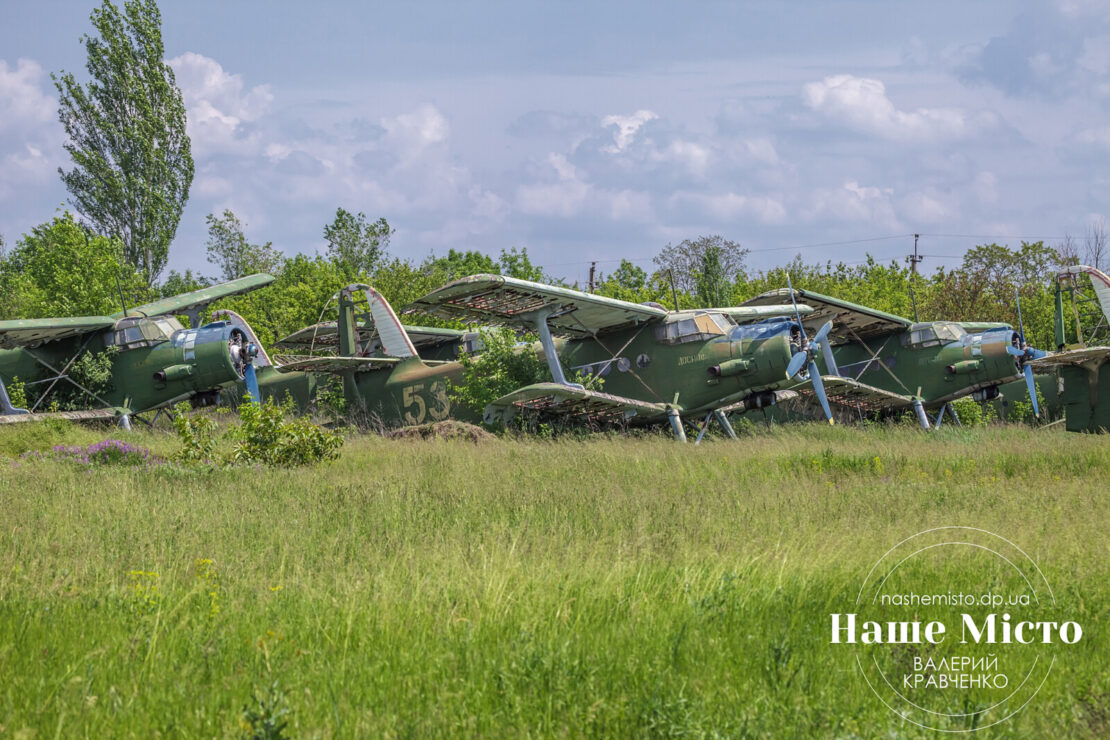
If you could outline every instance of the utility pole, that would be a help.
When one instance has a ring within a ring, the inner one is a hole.
[[[911,265],[911,277],[910,294],[914,315],[914,321],[918,323],[919,319],[915,294],[915,289],[917,274],[917,266],[924,258],[918,254],[918,240],[920,235],[915,233],[914,236],[914,251],[912,255],[908,255],[906,259]]]
[[[596,261],[592,261],[589,272],[589,293],[593,293],[595,289],[595,277]]]

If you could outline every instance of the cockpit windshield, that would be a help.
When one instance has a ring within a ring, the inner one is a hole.
[[[174,333],[183,329],[181,323],[175,317],[162,317],[150,318],[140,317],[138,318],[124,318],[117,322],[113,330],[106,332],[104,341],[106,346],[118,346],[122,348],[128,348],[148,346],[164,341],[169,340]]]
[[[793,324],[791,320],[777,319],[771,319],[760,322],[736,326],[730,330],[729,334],[731,341],[752,340],[758,340],[789,333],[790,328]]]
[[[706,312],[690,315],[679,315],[669,319],[655,329],[655,337],[658,342],[670,344],[679,344],[696,341],[707,341],[715,337],[725,335],[735,326],[735,322],[727,314]]]
[[[931,323],[916,324],[912,325],[909,332],[903,335],[902,342],[904,346],[925,347],[935,346],[961,340],[968,333],[960,325],[950,322],[929,322]]]

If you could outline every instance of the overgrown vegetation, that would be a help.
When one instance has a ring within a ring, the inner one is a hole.
[[[459,359],[464,371],[462,383],[449,385],[448,394],[452,402],[463,405],[480,415],[491,402],[521,387],[535,383],[550,381],[550,374],[546,364],[530,346],[532,337],[521,338],[509,328],[483,329],[479,332],[485,349],[474,355],[462,355]]]
[[[213,465],[258,464],[282,467],[299,467],[337,458],[344,439],[341,432],[323,429],[304,416],[296,416],[289,421],[285,417],[292,409],[291,403],[284,406],[268,402],[263,404],[243,403],[238,406],[239,424],[226,426],[221,433],[219,426],[209,415],[190,415],[188,403],[180,403],[174,410],[173,423],[182,444],[178,459],[184,462],[200,462]]]
[[[204,476],[182,475],[173,468],[98,468],[92,476],[70,465],[33,466],[0,460],[0,627],[5,683],[0,702],[5,731],[14,736],[151,736],[231,737],[279,728],[289,737],[538,736],[936,737],[899,719],[860,680],[851,654],[828,644],[829,612],[850,610],[867,569],[894,543],[928,527],[963,522],[999,533],[1032,554],[1052,586],[1061,612],[1083,623],[1083,642],[1058,648],[1051,675],[1031,703],[996,730],[1011,737],[1106,737],[1110,707],[1102,639],[1110,613],[1110,569],[1102,545],[1110,502],[1096,484],[1110,463],[1105,439],[1008,427],[946,427],[934,434],[888,426],[859,430],[816,424],[773,428],[739,441],[679,446],[664,437],[466,442],[358,438],[326,468],[217,469]],[[177,441],[165,434],[136,431],[126,441],[168,455]],[[96,433],[75,427],[43,444],[88,444]],[[0,452],[28,439],[29,430],[0,428]]]

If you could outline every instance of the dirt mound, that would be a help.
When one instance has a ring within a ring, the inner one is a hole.
[[[386,432],[386,437],[393,439],[461,439],[477,443],[482,441],[494,439],[495,435],[477,426],[464,422],[453,420],[446,420],[438,422],[400,428]]]

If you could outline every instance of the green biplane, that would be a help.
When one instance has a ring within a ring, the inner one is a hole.
[[[734,436],[726,414],[770,406],[792,395],[781,390],[788,382],[786,371],[792,364],[813,362],[804,350],[811,344],[797,318],[813,311],[809,306],[755,306],[669,311],[657,304],[638,304],[498,275],[476,275],[452,282],[415,301],[404,311],[535,332],[554,381],[523,387],[493,402],[482,415],[487,422],[505,421],[526,410],[544,415],[604,422],[654,423],[668,420],[676,437],[685,440],[684,420],[703,419],[698,439],[715,417],[729,436]],[[575,373],[604,378],[604,392],[568,381],[564,366]],[[832,329],[829,323],[816,331],[817,342]]]
[[[74,419],[119,418],[121,424],[129,427],[131,415],[169,406],[186,399],[203,406],[215,402],[220,388],[240,382],[253,383],[255,356],[261,349],[252,331],[225,321],[199,326],[199,319],[209,304],[222,298],[255,290],[274,281],[273,276],[258,274],[131,308],[108,316],[94,316],[0,321],[0,422],[34,421],[51,415]],[[71,376],[71,371],[80,358],[111,353],[111,378],[106,388],[90,389]],[[49,407],[51,395],[63,387],[76,389],[75,393],[87,402],[89,409],[46,414],[39,411]],[[15,380],[34,393],[35,401],[28,410],[14,407],[5,388]],[[185,328],[175,316],[189,315],[194,328]]]
[[[939,411],[932,423],[941,424],[949,401],[969,395],[981,402],[998,398],[1000,385],[1024,378],[1036,407],[1031,361],[1046,354],[1025,344],[1023,333],[1004,323],[938,321],[920,323],[810,291],[785,289],[768,292],[746,302],[744,306],[767,307],[803,301],[815,309],[801,321],[810,330],[830,320],[834,327],[810,353],[821,355],[826,371],[821,388],[815,384],[816,375],[788,388],[806,397],[824,393],[833,405],[860,416],[913,408],[923,429],[932,426],[927,411]]]
[[[1104,372],[1110,362],[1110,292],[1110,277],[1093,266],[1075,265],[1058,272],[1056,283],[1055,336],[1058,352],[1034,360],[1031,364],[1040,372],[1058,371],[1063,386],[1062,395],[1065,411],[1066,430],[1076,432],[1110,432],[1110,372]],[[1068,322],[1065,318],[1064,293],[1070,294],[1076,341],[1069,344]],[[1097,301],[1086,299],[1077,281],[1084,273],[1088,276]],[[1088,325],[1084,331],[1084,319]]]

